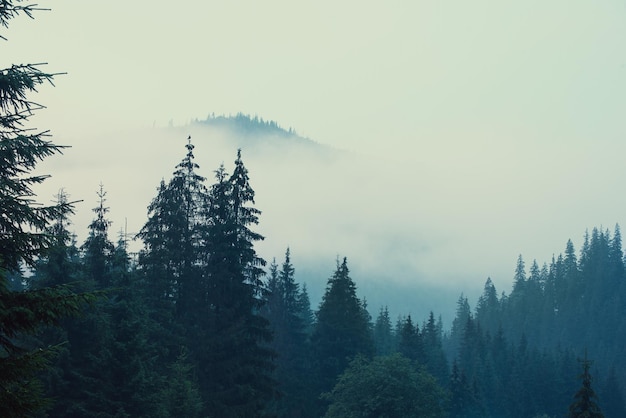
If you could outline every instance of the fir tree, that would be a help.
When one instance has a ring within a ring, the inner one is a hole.
[[[423,362],[423,345],[418,325],[413,323],[410,315],[408,315],[402,322],[400,327],[397,332],[398,344],[397,351],[404,356],[411,360]]]
[[[388,355],[395,351],[394,336],[391,322],[387,306],[381,307],[374,325],[373,336],[377,355]]]
[[[306,283],[302,283],[301,289],[297,299],[298,300],[299,314],[301,318],[303,324],[303,328],[307,336],[309,338],[313,330],[314,322],[314,314],[311,308],[310,298],[309,297]]]
[[[285,253],[285,259],[279,272],[275,260],[270,267],[270,276],[268,282],[268,301],[262,310],[268,318],[273,335],[271,346],[276,355],[274,375],[282,395],[271,408],[281,417],[302,416],[311,406],[306,404],[309,398],[305,382],[309,372],[308,361],[308,341],[299,298],[300,293],[299,287],[294,278],[295,269],[291,263],[289,247]]]
[[[422,363],[430,374],[437,378],[440,384],[444,384],[449,374],[448,365],[442,345],[442,331],[439,327],[434,318],[434,313],[431,311],[428,319],[422,330],[423,358]]]
[[[371,355],[373,351],[373,343],[370,336],[368,318],[364,315],[362,305],[356,295],[356,286],[350,277],[346,257],[342,262],[338,262],[336,271],[328,281],[327,287],[317,314],[317,320],[312,337],[312,347],[314,358],[314,365],[317,369],[318,377],[319,393],[330,390],[338,375],[344,371],[351,359],[358,354]]]
[[[586,352],[585,354],[585,358],[579,361],[582,366],[583,373],[579,376],[582,382],[582,386],[574,396],[574,400],[569,408],[569,418],[602,418],[604,417],[597,402],[597,397],[592,387],[592,377],[590,373],[590,368],[593,361],[588,360]]]
[[[36,261],[50,248],[55,246],[56,240],[54,236],[44,233],[56,219],[72,212],[72,205],[68,202],[47,206],[39,206],[34,200],[33,186],[42,183],[48,176],[31,174],[39,161],[61,152],[62,148],[47,140],[48,132],[27,127],[28,120],[41,106],[27,98],[38,86],[52,81],[54,74],[42,71],[40,65],[14,65],[0,71],[0,417],[19,417],[32,415],[46,404],[41,395],[41,385],[35,374],[46,367],[57,349],[48,347],[25,347],[25,336],[34,333],[43,325],[57,325],[63,317],[80,313],[83,302],[94,300],[94,295],[75,294],[67,285],[19,291],[10,290],[11,279],[22,281],[20,271],[23,266],[33,267]],[[0,7],[0,26],[7,28],[11,19],[24,14],[30,17],[37,7],[33,5],[21,5],[19,1],[7,0]]]
[[[89,234],[81,249],[83,253],[83,260],[85,280],[91,282],[98,288],[106,288],[111,286],[110,267],[110,260],[112,256],[114,248],[113,243],[109,240],[108,231],[111,221],[106,217],[110,207],[105,206],[106,198],[106,193],[101,183],[97,193],[98,199],[98,205],[93,210],[95,217],[89,225]]]
[[[206,396],[205,404],[206,410],[221,417],[257,416],[275,393],[275,384],[271,376],[273,353],[266,347],[271,338],[268,320],[259,314],[263,304],[262,267],[266,262],[256,255],[254,243],[264,238],[249,228],[258,223],[259,210],[251,206],[254,202],[254,192],[249,183],[248,174],[238,150],[235,172],[229,178],[223,166],[216,171],[216,182],[210,190],[209,220],[205,230],[205,252],[208,257],[204,266],[202,281],[206,288],[202,310],[203,319],[199,321],[199,340],[194,354],[200,363],[199,376],[200,387]]]
[[[205,302],[206,284],[202,282],[201,266],[206,263],[208,256],[206,252],[205,231],[208,220],[208,191],[204,184],[205,178],[196,173],[199,167],[194,161],[193,146],[189,137],[186,146],[187,154],[176,167],[170,182],[161,181],[157,194],[148,207],[148,219],[137,236],[143,242],[144,248],[139,255],[139,268],[143,284],[142,288],[158,321],[164,323],[176,321],[180,324],[192,325],[197,322],[199,309]]]

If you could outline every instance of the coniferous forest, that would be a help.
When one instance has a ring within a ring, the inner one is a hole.
[[[327,261],[335,266],[319,306],[312,306],[305,283],[298,281],[298,267],[291,262],[293,247],[269,261],[259,257],[254,244],[266,238],[255,231],[263,213],[255,206],[254,181],[244,162],[245,150],[233,150],[233,167],[219,166],[208,177],[195,161],[196,149],[190,137],[171,175],[157,184],[143,227],[134,238],[143,245],[138,253],[130,253],[127,235],[111,236],[107,190],[101,185],[94,200],[93,215],[85,242],[77,242],[72,226],[73,203],[63,189],[49,206],[36,204],[33,187],[47,178],[32,172],[40,161],[63,151],[49,140],[46,131],[25,129],[29,118],[39,106],[26,97],[54,77],[35,65],[19,65],[0,71],[0,417],[453,417],[541,418],[548,417],[625,417],[626,359],[626,271],[619,225],[612,231],[596,228],[587,233],[579,251],[569,239],[563,253],[542,264],[534,261],[528,266],[521,255],[512,270],[514,283],[509,293],[497,290],[489,278],[473,308],[461,293],[452,325],[446,330],[437,311],[421,319],[407,314],[392,319],[389,306],[373,307],[357,296],[358,277],[352,277],[348,258]],[[5,27],[12,18],[33,11],[9,2],[0,6],[0,23]]]

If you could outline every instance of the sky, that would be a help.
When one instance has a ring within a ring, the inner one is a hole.
[[[3,31],[1,64],[47,62],[48,71],[68,73],[55,78],[55,87],[42,87],[35,100],[48,106],[33,119],[34,125],[51,130],[57,143],[71,146],[59,160],[42,166],[54,175],[41,194],[44,200],[61,186],[76,198],[94,202],[99,181],[108,188],[115,229],[130,217],[136,230],[136,206],[142,214],[160,178],[169,176],[184,152],[165,146],[159,128],[182,126],[208,115],[250,114],[274,121],[322,144],[358,155],[358,169],[348,163],[328,171],[360,187],[325,192],[323,177],[306,202],[321,205],[310,214],[326,215],[343,233],[325,240],[314,233],[316,226],[297,226],[278,207],[282,195],[265,183],[260,172],[258,188],[274,199],[261,199],[265,235],[277,237],[267,250],[274,253],[288,245],[308,251],[321,247],[320,257],[334,257],[348,252],[356,261],[356,273],[390,269],[373,255],[381,252],[398,266],[393,279],[450,286],[475,295],[490,275],[499,290],[509,291],[517,256],[543,263],[562,251],[569,237],[579,249],[585,229],[625,225],[626,196],[623,190],[626,116],[626,3],[615,0],[593,1],[398,1],[376,2],[209,1],[149,2],[144,0],[99,2],[42,0],[39,5],[53,11],[36,13],[36,19],[19,18]],[[220,161],[232,162],[234,153],[203,159],[208,176]],[[143,192],[129,176],[130,167],[141,173]],[[77,218],[89,218],[91,203],[78,207]]]

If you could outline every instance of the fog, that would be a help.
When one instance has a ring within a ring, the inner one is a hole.
[[[95,134],[81,138],[67,138],[73,145],[63,156],[51,158],[40,166],[40,172],[54,174],[38,191],[41,198],[52,198],[61,187],[79,202],[73,224],[80,243],[85,238],[100,182],[104,187],[110,212],[112,240],[124,229],[132,237],[146,221],[147,207],[161,179],[167,180],[184,156],[187,136],[191,135],[199,171],[212,184],[214,171],[223,163],[231,171],[239,147],[256,191],[256,207],[263,211],[257,230],[267,238],[256,247],[264,259],[282,261],[286,247],[290,247],[298,281],[307,283],[315,309],[328,278],[333,274],[336,258],[346,256],[361,297],[366,297],[373,315],[386,304],[394,315],[409,313],[423,319],[431,309],[450,322],[457,297],[463,292],[474,303],[487,277],[491,277],[499,291],[510,291],[516,258],[521,253],[527,261],[549,262],[552,255],[562,252],[569,237],[578,246],[587,227],[602,226],[612,229],[621,219],[623,195],[605,190],[620,190],[620,154],[608,152],[599,159],[574,148],[567,162],[555,159],[555,153],[542,154],[539,149],[491,150],[490,158],[479,159],[480,150],[460,149],[427,158],[427,152],[418,164],[360,154],[293,137],[260,136],[250,137],[196,123],[180,127],[152,128]],[[142,243],[131,242],[131,249],[138,250]]]
[[[625,11],[622,2],[488,2],[390,2],[383,4],[320,2],[304,5],[284,1],[223,3],[188,1],[166,6],[147,1],[92,3],[71,0],[40,5],[54,10],[37,14],[35,20],[17,19],[5,30],[2,63],[48,62],[47,70],[68,73],[55,78],[56,88],[42,87],[35,100],[49,107],[32,120],[35,126],[51,130],[57,143],[71,145],[64,157],[51,159],[40,170],[54,175],[41,189],[41,200],[47,200],[63,186],[79,203],[75,220],[79,241],[84,236],[100,181],[104,184],[111,209],[112,235],[127,224],[129,233],[137,232],[145,220],[147,206],[162,178],[167,179],[184,155],[184,141],[191,133],[202,173],[211,181],[212,173],[223,161],[229,170],[240,145],[257,193],[257,207],[263,211],[259,231],[268,238],[258,248],[264,258],[280,257],[290,245],[296,267],[307,280],[325,280],[332,273],[336,257],[347,256],[354,278],[375,312],[380,304],[394,304],[390,289],[405,298],[415,294],[416,303],[406,302],[400,313],[442,311],[431,289],[445,289],[450,311],[460,292],[475,298],[489,276],[500,291],[509,291],[517,255],[542,263],[563,250],[569,237],[579,248],[585,229],[622,223],[626,207],[622,187],[626,104]],[[295,130],[337,154],[317,156],[279,146],[240,144],[188,124],[211,113],[228,115],[240,112],[260,116]]]

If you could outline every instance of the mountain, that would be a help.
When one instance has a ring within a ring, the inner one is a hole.
[[[476,267],[478,258],[469,251],[459,252],[454,223],[441,215],[436,199],[450,191],[432,186],[433,176],[423,168],[346,151],[298,135],[295,130],[261,118],[238,114],[234,116],[210,116],[203,120],[195,120],[183,126],[158,127],[105,131],[70,139],[76,146],[67,150],[66,155],[42,164],[42,173],[55,173],[37,194],[43,198],[53,198],[61,187],[78,202],[73,220],[78,242],[84,240],[97,199],[96,192],[103,183],[113,225],[110,230],[133,237],[145,223],[148,204],[155,195],[161,179],[169,179],[176,165],[184,155],[187,139],[190,135],[200,174],[206,177],[208,186],[212,183],[214,171],[223,163],[229,171],[240,147],[256,195],[256,205],[262,212],[258,231],[267,238],[258,245],[258,251],[268,262],[275,256],[279,261],[289,246],[298,281],[307,283],[313,308],[317,307],[337,259],[346,257],[361,298],[366,298],[371,313],[375,315],[381,306],[389,305],[392,317],[410,314],[417,319],[426,319],[430,310],[443,316],[444,323],[450,324],[454,314],[454,301],[461,292],[472,299],[478,297],[483,281],[494,271]],[[142,243],[134,241],[131,249],[138,250]]]
[[[198,161],[202,161],[203,157],[218,150],[226,157],[233,156],[236,149],[241,147],[256,193],[257,207],[262,210],[260,232],[267,238],[259,246],[262,254],[269,262],[274,256],[280,262],[286,248],[290,247],[298,281],[307,284],[313,308],[316,309],[337,259],[346,255],[361,298],[366,298],[371,315],[375,316],[380,307],[388,305],[393,316],[412,314],[416,318],[426,318],[431,310],[451,321],[453,313],[453,302],[461,291],[442,283],[434,284],[415,269],[410,260],[398,260],[398,254],[406,254],[414,246],[417,253],[423,245],[410,236],[412,227],[405,227],[403,233],[395,226],[397,219],[385,219],[384,207],[378,199],[393,191],[385,188],[386,179],[374,168],[382,164],[368,157],[332,147],[298,135],[293,128],[284,129],[276,122],[239,113],[234,116],[210,116],[203,120],[195,120],[185,127],[174,129],[179,132],[190,131],[196,147]],[[402,167],[396,167],[395,172],[402,171]]]

